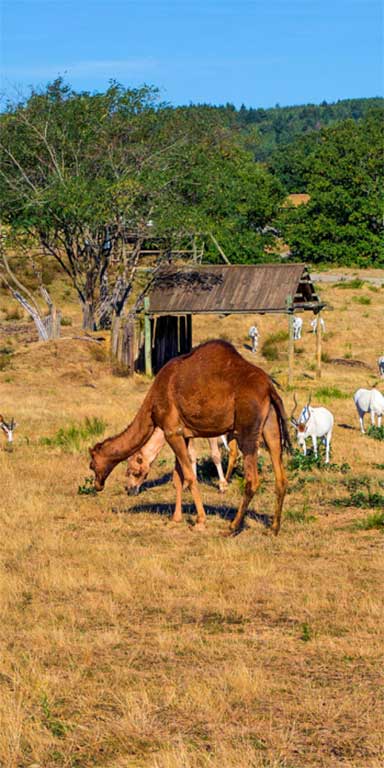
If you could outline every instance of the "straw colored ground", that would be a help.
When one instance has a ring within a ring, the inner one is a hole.
[[[124,466],[115,469],[102,495],[78,495],[78,487],[87,488],[88,467],[87,448],[97,437],[64,446],[42,443],[42,439],[96,416],[106,421],[105,436],[119,430],[133,417],[150,384],[142,375],[129,379],[112,376],[106,350],[71,337],[79,335],[79,314],[70,289],[57,282],[53,289],[71,324],[63,328],[66,338],[47,344],[27,343],[35,334],[26,319],[13,317],[15,305],[1,292],[0,412],[18,420],[13,454],[0,449],[1,506],[0,644],[0,765],[4,768],[252,768],[378,768],[383,765],[383,534],[379,528],[357,529],[355,523],[380,510],[334,505],[337,499],[348,499],[354,491],[384,494],[384,443],[361,435],[351,395],[358,386],[371,386],[378,381],[374,361],[383,351],[383,288],[365,285],[355,289],[322,284],[321,295],[334,309],[326,313],[325,360],[341,357],[365,361],[371,368],[351,368],[325,361],[321,383],[314,378],[314,340],[305,315],[303,338],[297,345],[295,389],[301,406],[311,390],[313,403],[328,405],[334,413],[333,470],[290,471],[290,485],[280,537],[271,539],[264,522],[272,510],[273,481],[267,458],[263,468],[263,484],[252,505],[253,513],[240,536],[228,540],[221,536],[239,499],[241,480],[236,476],[224,498],[218,494],[216,476],[201,464],[203,498],[210,513],[206,535],[192,532],[186,523],[192,511],[187,494],[185,522],[175,527],[169,521],[174,489],[165,479],[173,466],[170,451],[164,450],[153,469],[151,486],[135,499],[124,494]],[[194,343],[215,337],[229,338],[251,360],[246,333],[252,317],[204,318],[195,323]],[[258,353],[256,361],[286,386],[285,341],[277,343],[280,359],[267,361]],[[257,319],[262,341],[286,326],[284,318],[265,316]],[[284,400],[290,411],[293,393],[285,389]],[[200,442],[201,454],[207,455],[207,444]]]

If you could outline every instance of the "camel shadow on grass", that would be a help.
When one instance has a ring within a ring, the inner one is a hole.
[[[122,508],[113,507],[111,511],[118,514],[125,513],[132,513],[134,514],[147,513],[170,517],[173,513],[175,506],[171,503],[144,503],[133,505],[135,506]],[[208,517],[219,517],[224,520],[232,522],[236,516],[237,508],[225,506],[221,504],[216,505],[208,504],[203,506]],[[260,514],[250,509],[245,517],[262,523],[265,528],[270,528],[272,523],[272,518],[265,514]],[[184,516],[194,518],[196,514],[195,506],[191,503],[185,503],[182,508]]]

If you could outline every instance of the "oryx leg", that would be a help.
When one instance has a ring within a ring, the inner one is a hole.
[[[218,442],[218,438],[209,438],[209,442],[211,454],[212,459],[216,467],[219,479],[219,488],[220,492],[224,492],[227,488],[228,484],[225,478],[222,466],[221,459],[221,455],[219,446]]]
[[[325,463],[329,463],[330,453],[330,445],[332,437],[332,431],[330,431],[326,436],[326,454]]]
[[[192,467],[195,477],[197,477],[197,454],[194,441],[193,439],[190,439],[188,443],[188,452],[191,462]]]
[[[317,449],[317,438],[316,436],[312,436],[312,441],[314,454],[317,459],[318,454]]]

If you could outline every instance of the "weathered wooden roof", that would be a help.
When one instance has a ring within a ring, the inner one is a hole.
[[[309,309],[316,312],[323,307],[316,294],[307,267],[303,264],[287,264],[235,265],[226,266],[222,265],[186,266],[179,268],[171,266],[162,269],[157,275],[148,292],[150,314],[154,314],[218,313],[222,314],[241,313],[266,313],[287,311],[287,301],[291,296],[294,309]]]

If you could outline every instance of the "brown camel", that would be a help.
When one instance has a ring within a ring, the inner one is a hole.
[[[230,343],[214,339],[201,345],[188,354],[172,359],[160,370],[133,421],[122,433],[107,439],[90,449],[91,459],[90,467],[95,473],[95,488],[102,491],[106,479],[115,466],[135,453],[147,442],[157,426],[163,430],[167,441],[175,453],[176,463],[173,480],[180,495],[184,484],[190,488],[197,513],[196,529],[204,527],[206,516],[187,449],[188,439],[192,437],[209,437],[227,434],[229,439],[235,438],[244,457],[245,488],[238,511],[229,529],[233,533],[241,530],[247,508],[259,484],[257,462],[259,444],[262,435],[270,453],[275,476],[276,501],[272,529],[276,536],[280,528],[281,512],[287,484],[282,458],[283,447],[291,448],[283,403],[269,375],[243,358]],[[179,511],[172,519],[179,522],[181,518]]]

